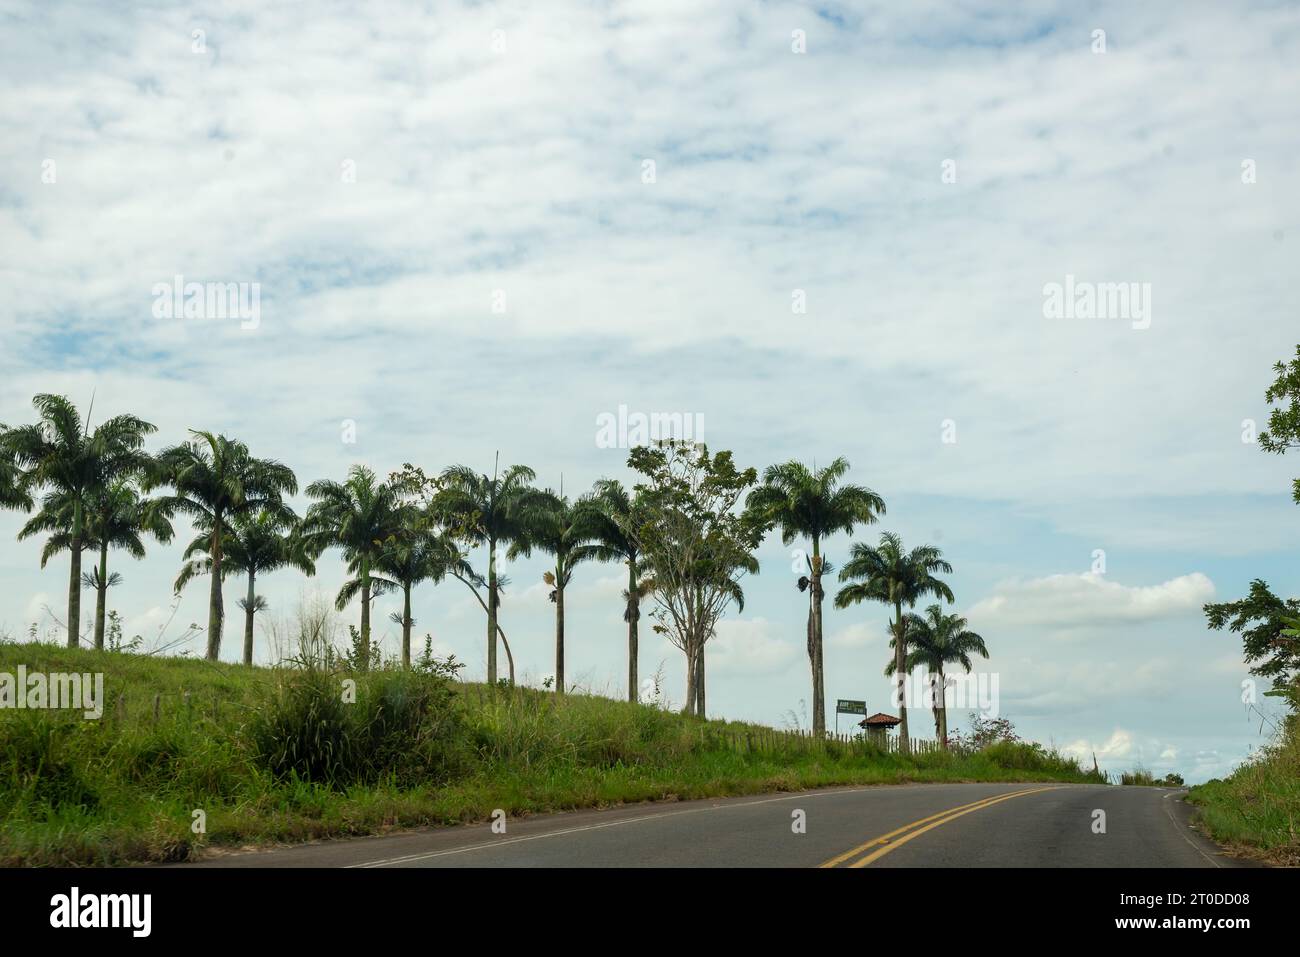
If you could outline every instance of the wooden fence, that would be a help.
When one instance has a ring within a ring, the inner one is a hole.
[[[207,719],[218,723],[224,713],[247,713],[251,708],[240,701],[231,701],[228,696],[216,693],[199,696],[188,691],[175,692],[129,695],[124,692],[106,693],[104,717],[116,724],[122,724],[130,714],[143,721],[157,724],[163,720],[180,718],[184,720]]]
[[[900,736],[875,733],[854,735],[829,733],[820,739],[810,731],[787,731],[765,728],[737,729],[724,729],[705,726],[701,730],[702,743],[746,754],[781,755],[808,753],[835,753],[843,755],[890,754],[902,753],[902,742]],[[914,755],[937,753],[940,749],[939,742],[926,739],[910,738],[911,750]]]

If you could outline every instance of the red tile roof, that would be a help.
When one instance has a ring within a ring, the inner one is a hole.
[[[858,723],[860,727],[892,727],[900,724],[900,719],[896,717],[883,713],[877,713]]]

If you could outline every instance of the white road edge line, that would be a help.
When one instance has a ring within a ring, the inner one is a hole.
[[[879,790],[879,785],[859,788],[799,792],[766,799],[663,812],[615,821],[564,829],[540,834],[482,843],[450,849],[347,865],[344,869],[359,868],[375,868],[482,850],[494,849],[513,844],[636,823],[672,816],[733,808],[754,806],[792,800]]]
[[[1168,804],[1162,804],[1169,818],[1174,825],[1177,832],[1187,842],[1204,858],[1217,868],[1222,868],[1222,864],[1217,861],[1205,853],[1203,849],[1183,832],[1183,828],[1172,813]],[[1181,792],[1173,791],[1165,794],[1163,799],[1166,801],[1171,797]]]

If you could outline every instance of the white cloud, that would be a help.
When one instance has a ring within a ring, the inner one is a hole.
[[[872,625],[862,622],[856,622],[833,631],[825,636],[826,646],[850,650],[885,644],[889,640],[885,627]]]
[[[54,609],[50,595],[44,592],[35,592],[29,599],[23,611],[23,623],[28,624],[35,622],[39,622],[46,617],[46,608]],[[59,613],[60,619],[66,615],[66,604],[63,611]]]
[[[801,651],[791,640],[781,637],[779,626],[764,618],[746,619],[725,619],[719,623],[715,635],[707,645],[707,665],[710,674],[733,674],[756,675],[781,673],[797,663]]]
[[[995,594],[978,602],[971,608],[968,616],[975,627],[982,627],[984,623],[1045,626],[1064,629],[1149,622],[1171,617],[1196,614],[1215,594],[1213,583],[1203,573],[1195,572],[1152,586],[1125,586],[1102,575],[1090,572],[1079,574],[1058,574],[1041,578],[1004,582],[996,588]]]
[[[1061,747],[1062,753],[1076,758],[1082,763],[1086,761],[1085,766],[1091,766],[1092,753],[1096,753],[1098,760],[1118,761],[1127,760],[1134,754],[1135,746],[1134,735],[1128,731],[1117,727],[1105,741],[1095,742],[1082,739],[1074,741]]]

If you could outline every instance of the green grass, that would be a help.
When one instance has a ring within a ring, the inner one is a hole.
[[[702,720],[594,696],[571,694],[562,699],[530,688],[492,694],[483,685],[455,684],[392,672],[357,676],[357,703],[340,710],[335,695],[344,676],[77,650],[42,644],[0,644],[0,671],[105,673],[105,715],[98,721],[83,720],[78,712],[0,710],[0,865],[98,865],[191,859],[205,847],[235,847],[384,832],[388,829],[486,820],[498,807],[511,816],[649,800],[664,801],[833,786],[933,781],[1102,781],[1075,763],[1038,745],[1001,743],[971,755],[936,753],[907,758],[860,746],[820,745],[752,725]],[[206,814],[205,834],[190,830],[196,809]]]
[[[1291,716],[1277,742],[1261,750],[1255,758],[1240,767],[1227,779],[1215,779],[1191,789],[1187,800],[1199,806],[1201,824],[1216,840],[1275,863],[1291,866],[1300,865],[1300,716]]]

